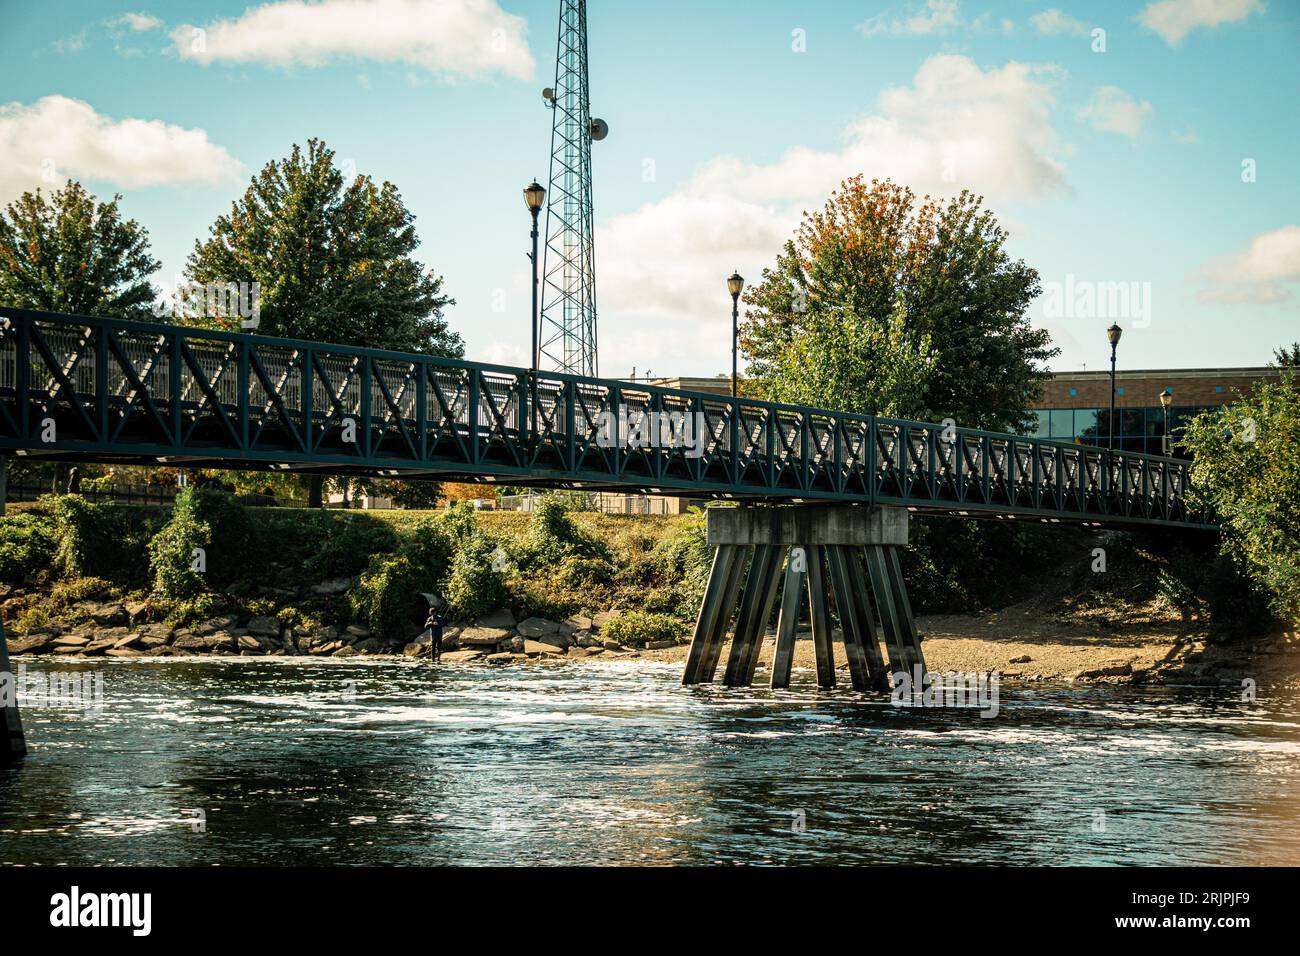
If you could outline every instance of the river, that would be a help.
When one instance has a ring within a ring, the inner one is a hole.
[[[0,771],[0,864],[329,865],[394,864],[1300,864],[1300,704],[1295,695],[1244,703],[1238,690],[1003,684],[998,714],[892,708],[886,698],[816,692],[810,672],[799,672],[790,691],[680,687],[679,666],[642,662],[492,668],[383,662],[230,661],[25,661],[29,678],[99,674],[103,702],[96,708],[26,706],[23,715],[31,754],[19,767]]]

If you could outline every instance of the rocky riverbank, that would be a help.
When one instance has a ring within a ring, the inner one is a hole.
[[[150,658],[186,656],[247,657],[299,656],[341,658],[375,656],[422,658],[430,656],[430,639],[412,625],[402,639],[381,638],[362,625],[309,627],[288,625],[272,616],[228,614],[180,628],[150,621],[149,602],[112,602],[82,601],[71,607],[71,613],[86,623],[69,627],[53,625],[8,639],[11,655],[53,655],[71,657]],[[537,617],[517,621],[508,611],[499,611],[465,626],[446,627],[442,642],[444,663],[502,663],[604,656],[636,657],[645,650],[664,650],[678,645],[676,641],[622,643],[601,637],[601,629],[613,615],[575,616],[559,622]]]
[[[1167,683],[1239,686],[1243,680],[1300,685],[1300,634],[1287,630],[1244,641],[1214,643],[1206,633],[1157,619],[1129,623],[1062,621],[1022,606],[992,614],[921,617],[919,621],[929,668],[936,671],[997,672],[1009,680],[1114,683]],[[354,658],[375,657],[427,659],[430,640],[412,625],[401,639],[383,639],[361,625],[308,627],[289,625],[271,616],[228,614],[177,629],[151,620],[149,602],[82,601],[72,607],[80,626],[52,626],[8,639],[10,655],[80,658],[262,657]],[[444,629],[442,662],[449,665],[490,665],[645,659],[666,662],[684,661],[689,635],[673,640],[622,643],[601,633],[613,614],[577,615],[558,621],[535,617],[518,620],[508,611],[498,611],[468,624]],[[796,644],[795,667],[814,667],[812,643],[804,633]],[[775,644],[770,633],[761,653],[756,683],[762,684]],[[846,669],[842,644],[835,643],[837,668]]]

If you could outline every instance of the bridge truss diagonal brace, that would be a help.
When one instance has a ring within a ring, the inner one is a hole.
[[[754,680],[763,638],[780,594],[770,686],[779,689],[790,685],[800,610],[806,594],[819,688],[835,687],[831,610],[838,612],[852,685],[858,691],[886,689],[889,672],[925,665],[896,550],[907,541],[907,515],[902,509],[742,508],[709,510],[709,542],[716,550],[683,675],[683,685],[712,682],[728,632],[734,635],[723,682],[728,686],[749,686]],[[891,511],[895,514],[843,514],[847,511]],[[888,669],[881,651],[881,635],[888,653]],[[771,514],[775,511],[804,511],[800,515]]]

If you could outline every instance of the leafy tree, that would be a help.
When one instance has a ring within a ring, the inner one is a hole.
[[[295,144],[288,158],[266,164],[228,214],[217,218],[206,241],[197,241],[187,265],[186,278],[197,283],[257,283],[259,287],[259,334],[453,357],[463,356],[463,339],[449,328],[442,309],[455,302],[442,291],[443,280],[413,258],[418,242],[411,216],[393,183],[378,185],[368,176],[357,176],[349,183],[334,163],[334,153],[322,141],[311,139],[305,151]],[[309,505],[321,506],[322,477],[310,478]],[[200,320],[234,326],[234,318]]]
[[[463,355],[462,337],[450,330],[441,310],[454,302],[442,292],[442,280],[411,257],[418,245],[412,217],[393,183],[378,185],[368,176],[357,176],[349,183],[334,163],[334,152],[313,138],[305,151],[295,144],[288,159],[268,163],[228,213],[217,218],[206,241],[198,241],[187,263],[186,278],[197,283],[257,282],[260,287],[260,334],[455,357]]]
[[[1007,235],[979,198],[966,191],[945,203],[928,197],[918,201],[911,190],[886,180],[867,183],[860,176],[847,179],[820,211],[807,213],[795,235],[745,299],[750,308],[741,336],[757,391],[770,398],[865,413],[933,420],[952,417],[962,426],[1022,430],[1030,426],[1029,409],[1044,377],[1043,363],[1057,354],[1046,331],[1033,328],[1024,314],[1039,290],[1037,272],[1004,252]]]
[[[1300,367],[1300,342],[1295,342],[1288,346],[1284,346],[1274,350],[1274,364],[1282,368],[1296,368]]]
[[[1280,383],[1257,382],[1249,396],[1231,405],[1198,415],[1188,425],[1181,443],[1193,453],[1191,494],[1197,503],[1212,508],[1223,529],[1223,552],[1234,559],[1271,595],[1273,610],[1284,619],[1300,620],[1300,455],[1300,391],[1294,370],[1284,370]]]
[[[39,189],[34,193],[26,192],[0,212],[0,303],[13,307],[130,319],[151,320],[154,291],[147,278],[162,265],[148,254],[148,233],[136,220],[123,220],[118,206],[120,194],[107,203],[100,203],[78,183],[70,180],[46,200]]]

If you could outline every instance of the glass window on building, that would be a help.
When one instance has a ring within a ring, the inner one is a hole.
[[[1042,438],[1049,437],[1049,424],[1047,418],[1047,412],[1044,410],[1034,410],[1030,412],[1030,424],[1029,435],[1038,438]]]
[[[1074,409],[1054,409],[1049,412],[1050,437],[1063,439],[1070,441],[1074,441],[1074,432],[1073,427]]]

